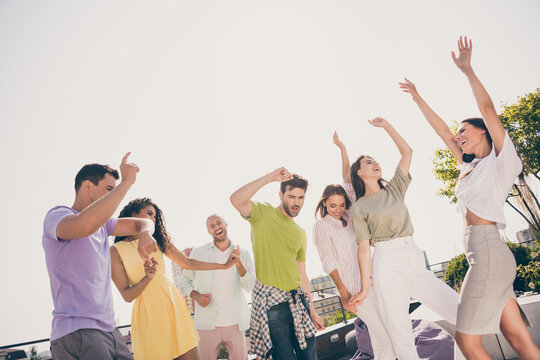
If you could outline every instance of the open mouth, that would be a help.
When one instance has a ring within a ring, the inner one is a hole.
[[[216,236],[218,236],[222,235],[224,231],[222,230],[224,229],[220,229],[215,232]]]
[[[463,148],[464,144],[467,143],[467,140],[463,140],[459,143],[459,147],[462,148]]]

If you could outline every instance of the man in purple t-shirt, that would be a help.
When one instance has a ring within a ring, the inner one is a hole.
[[[115,324],[111,289],[110,258],[108,236],[138,235],[139,241],[138,250],[143,259],[150,261],[149,255],[158,248],[152,236],[155,224],[149,219],[133,218],[112,219],[113,214],[136,179],[136,175],[139,170],[138,166],[127,162],[128,154],[123,157],[120,167],[121,181],[117,187],[118,172],[106,165],[94,164],[85,165],[78,173],[75,179],[76,198],[72,206],[57,206],[50,210],[45,217],[42,243],[44,248],[54,307],[51,338],[51,352],[54,359],[133,359]]]

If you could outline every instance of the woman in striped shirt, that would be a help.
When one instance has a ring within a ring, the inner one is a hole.
[[[325,189],[316,209],[316,214],[319,213],[320,219],[315,223],[313,231],[314,240],[324,269],[331,277],[336,285],[345,309],[356,314],[367,325],[370,335],[375,358],[379,360],[394,359],[396,358],[388,335],[382,323],[374,296],[368,296],[360,306],[353,305],[349,302],[352,295],[361,291],[360,284],[361,277],[357,255],[358,247],[356,243],[354,230],[350,218],[349,211],[351,204],[351,200],[356,198],[350,181],[349,168],[349,160],[345,146],[340,140],[336,132],[334,135],[334,143],[341,149],[343,185],[328,185]]]

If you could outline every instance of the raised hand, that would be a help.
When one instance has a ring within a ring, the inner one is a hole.
[[[404,78],[404,82],[400,82],[399,85],[403,92],[410,93],[414,101],[418,101],[420,98],[420,96],[415,86],[411,81],[406,78]]]
[[[291,180],[293,177],[286,168],[282,167],[277,169],[270,173],[269,174],[273,181],[283,182],[286,181]]]
[[[126,182],[130,184],[132,184],[135,182],[137,173],[139,172],[139,168],[136,164],[132,163],[128,163],[128,158],[131,153],[129,152],[124,155],[124,156],[121,162],[120,169],[121,176],[121,180],[122,182]]]
[[[149,280],[152,280],[154,276],[157,271],[158,262],[157,261],[153,256],[150,260],[150,263],[146,261],[145,263],[144,261],[144,269],[146,276]]]
[[[375,118],[367,121],[373,126],[383,128],[387,127],[389,124],[386,120],[380,117],[377,117]]]
[[[340,139],[338,133],[337,135],[337,131],[335,131],[333,135],[333,143],[339,147],[340,149],[344,147],[346,147]]]
[[[459,56],[457,58],[454,51],[452,51],[452,56],[453,60],[458,68],[464,72],[465,72],[471,68],[472,45],[472,41],[468,40],[466,36],[464,38],[460,36],[458,43]]]

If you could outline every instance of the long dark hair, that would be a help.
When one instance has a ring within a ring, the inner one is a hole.
[[[351,200],[349,199],[345,190],[341,185],[337,184],[333,184],[326,186],[319,202],[317,205],[315,212],[315,216],[317,217],[317,213],[319,213],[321,219],[328,214],[327,208],[324,203],[330,196],[335,195],[340,195],[344,197],[346,204],[346,209],[349,209],[351,205]]]
[[[350,176],[352,185],[356,195],[355,201],[364,196],[365,194],[365,186],[364,182],[357,173],[360,168],[361,160],[371,156],[365,155],[360,155],[357,159],[351,166],[350,171]],[[385,180],[381,178],[378,181],[380,188],[383,189],[386,182]]]
[[[150,205],[154,207],[156,212],[155,217],[155,231],[153,235],[160,250],[164,253],[169,249],[171,242],[171,238],[165,227],[165,221],[161,209],[149,198],[138,198],[131,201],[122,209],[119,215],[119,218],[127,217],[131,217],[139,213],[144,208]],[[128,236],[116,236],[114,242],[115,243],[125,240]]]
[[[486,138],[490,146],[492,146],[492,139],[486,125],[482,118],[469,118],[464,120],[460,123],[468,123],[477,128],[479,128],[485,131]],[[463,162],[465,162],[469,163],[475,158],[475,154],[469,154],[463,153],[462,158]]]

